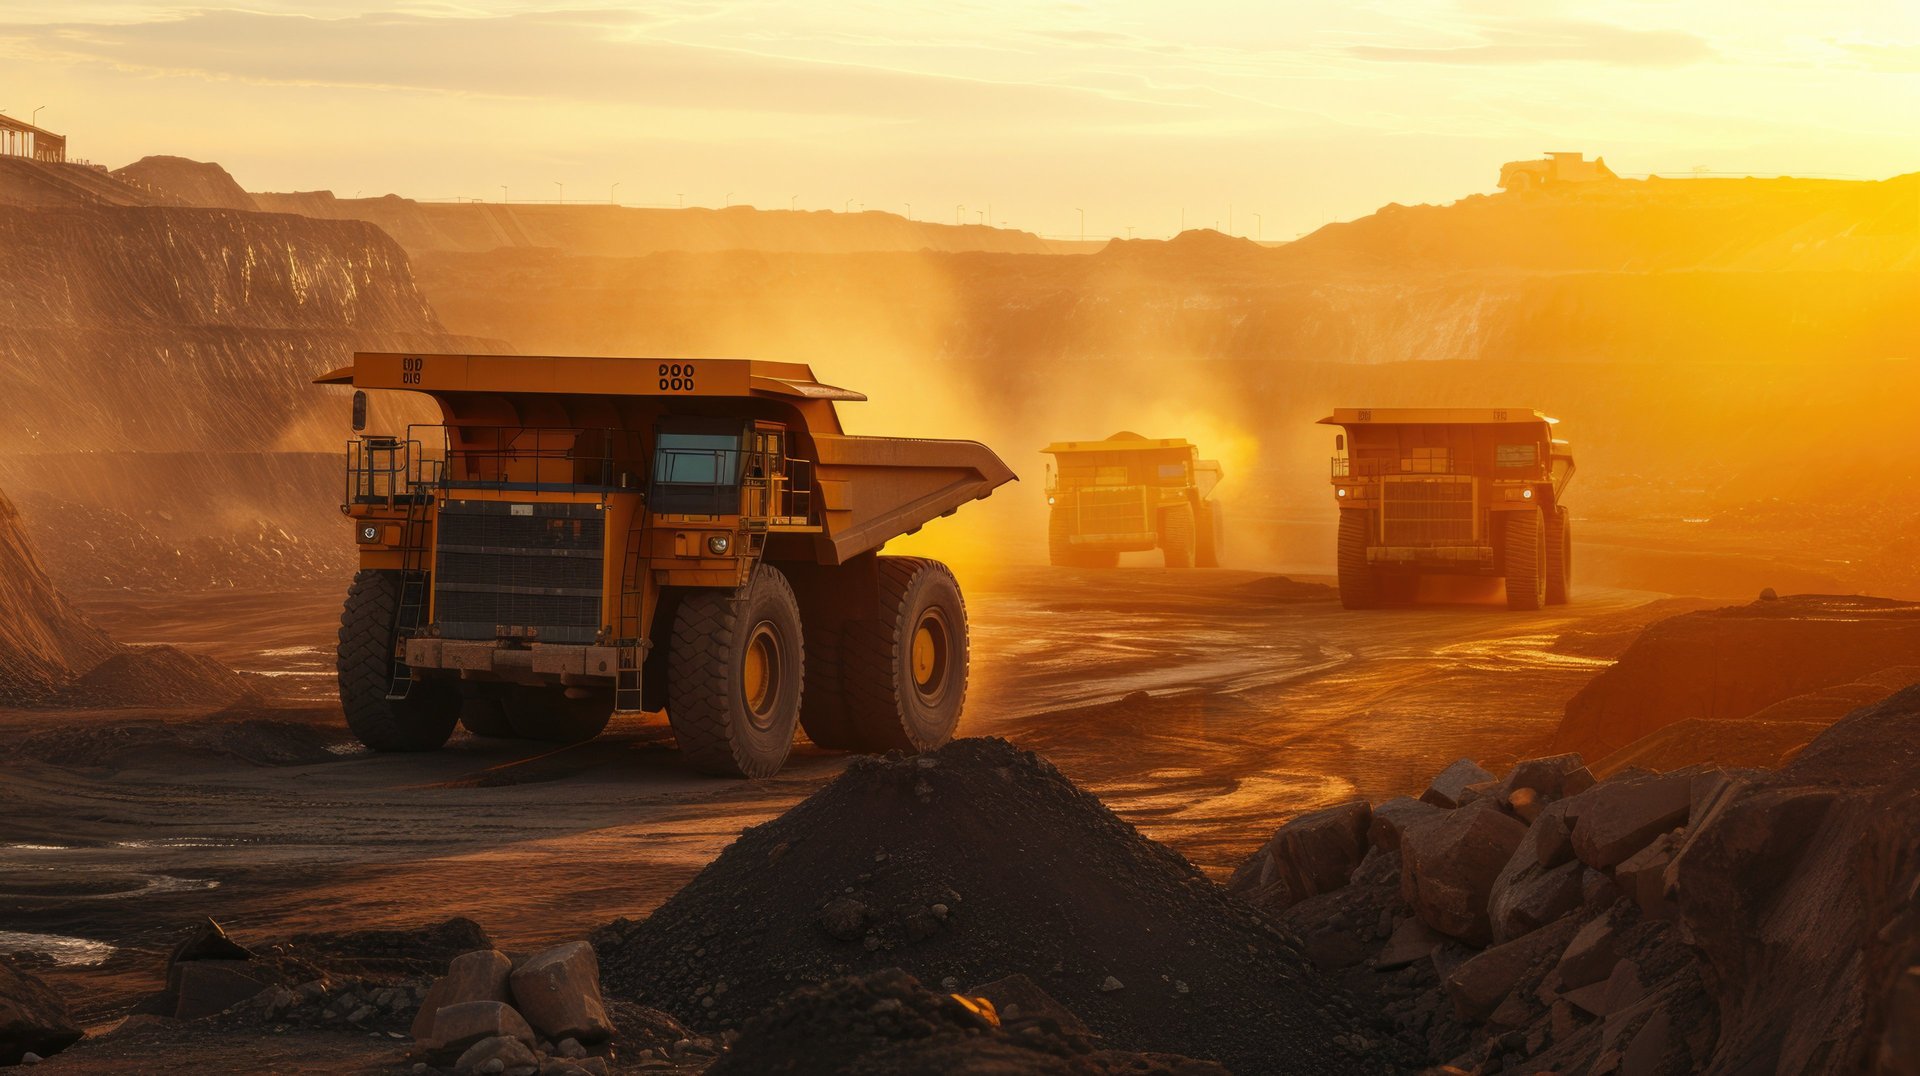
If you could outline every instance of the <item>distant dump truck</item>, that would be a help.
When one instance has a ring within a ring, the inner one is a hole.
[[[1042,450],[1057,460],[1057,470],[1050,474],[1047,490],[1049,509],[1049,560],[1054,566],[1115,567],[1122,552],[1162,550],[1166,567],[1219,567],[1222,536],[1221,512],[1211,494],[1223,476],[1219,462],[1199,459],[1196,446],[1183,439],[1151,439],[1123,431],[1104,440],[1056,442]]]
[[[805,364],[738,360],[362,354],[318,383],[423,393],[439,405],[441,423],[410,426],[403,436],[365,434],[367,395],[356,390],[343,511],[356,525],[361,564],[346,601],[339,635],[338,682],[345,717],[359,740],[379,751],[438,749],[460,722],[473,734],[576,743],[599,734],[614,712],[665,711],[686,762],[709,773],[764,778],[782,768],[798,723],[818,745],[863,751],[928,750],[952,738],[967,690],[969,654],[967,611],[952,572],[935,560],[875,555],[881,544],[986,495],[1015,476],[989,449],[972,442],[845,435],[834,406],[866,397],[818,382]]]
[[[1522,192],[1556,184],[1589,182],[1618,178],[1601,157],[1588,162],[1580,152],[1550,151],[1543,159],[1508,162],[1502,166],[1498,185],[1508,192]]]
[[[1320,422],[1344,429],[1336,438],[1331,478],[1339,513],[1338,582],[1342,603],[1349,609],[1371,609],[1387,598],[1410,594],[1420,574],[1503,576],[1509,608],[1526,611],[1567,602],[1572,573],[1570,522],[1563,496],[1576,468],[1567,443],[1552,436],[1556,420],[1526,409],[1342,409]]]

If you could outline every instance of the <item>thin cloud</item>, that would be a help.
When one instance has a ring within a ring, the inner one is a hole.
[[[1482,26],[1468,42],[1426,45],[1355,45],[1343,50],[1348,56],[1371,61],[1469,65],[1506,65],[1573,62],[1635,67],[1673,67],[1710,59],[1715,52],[1705,38],[1675,30],[1638,30],[1597,22],[1570,20],[1515,20]]]

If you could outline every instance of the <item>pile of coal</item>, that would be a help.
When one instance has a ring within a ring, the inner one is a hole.
[[[1226,1070],[1215,1064],[1177,1056],[1102,1049],[1078,1020],[1022,975],[960,993],[930,991],[905,971],[889,969],[797,989],[746,1023],[728,1052],[709,1070],[710,1076],[756,1076],[776,1074],[843,1074],[857,1076],[904,1073],[951,1074],[989,1072],[1019,1076],[1049,1074],[1168,1076],[1224,1076]]]
[[[595,935],[610,992],[671,1013],[690,1025],[713,1031],[737,1028],[792,990],[895,967],[946,993],[1019,973],[1031,978],[1115,1049],[1172,1053],[1219,1062],[1233,1071],[1334,1073],[1392,1068],[1394,1056],[1377,1048],[1383,1032],[1357,1032],[1363,1021],[1300,953],[1295,940],[1211,882],[1178,854],[1143,837],[1042,759],[996,739],[968,739],[923,756],[856,759],[839,778],[774,821],[750,830],[644,922],[618,921]]]
[[[1920,1003],[1920,686],[1848,715],[1778,772],[1694,767],[1663,773],[1627,769],[1597,783],[1576,754],[1528,760],[1499,777],[1464,759],[1446,768],[1419,797],[1344,804],[1292,819],[1237,870],[1229,888],[1280,918],[1322,970],[1393,1020],[1395,1037],[1418,1056],[1466,1072],[1657,1073],[1699,1071],[1855,1072],[1910,1050]]]

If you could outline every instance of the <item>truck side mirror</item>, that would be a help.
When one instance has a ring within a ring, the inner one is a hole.
[[[355,390],[352,399],[352,429],[357,433],[365,430],[367,425],[368,402],[366,393],[362,390]]]
[[[1345,451],[1346,448],[1344,434],[1336,434],[1335,446],[1337,451]]]

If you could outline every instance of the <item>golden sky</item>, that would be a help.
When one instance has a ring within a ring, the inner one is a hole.
[[[249,189],[486,198],[608,200],[641,204],[880,209],[936,220],[985,220],[1061,236],[1114,234],[1169,235],[1182,223],[1280,239],[1393,202],[1435,202],[1492,189],[1499,163],[1556,148],[1600,153],[1622,174],[1696,170],[1884,177],[1920,168],[1920,3],[1915,0],[1464,0],[1032,3],[1015,0],[873,3],[676,0],[638,5],[477,0],[389,5],[262,0],[240,7],[105,0],[0,0],[0,108],[72,136],[72,153],[115,167],[152,152],[220,161]]]

